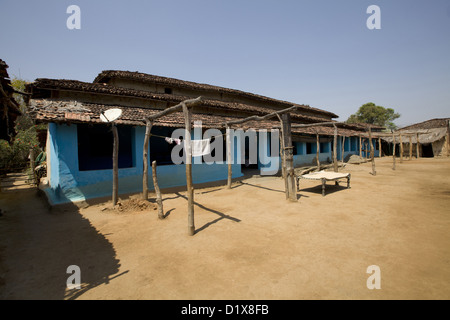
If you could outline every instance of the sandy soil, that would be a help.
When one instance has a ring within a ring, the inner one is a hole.
[[[343,171],[352,173],[351,190],[328,183],[326,196],[322,197],[319,182],[302,180],[298,203],[285,201],[283,180],[278,177],[253,177],[234,184],[231,190],[218,186],[195,190],[195,216],[196,234],[192,237],[187,235],[187,202],[184,191],[164,195],[165,220],[159,220],[153,206],[124,206],[125,210],[112,210],[109,203],[99,203],[80,209],[72,205],[49,210],[44,199],[30,188],[0,193],[0,207],[3,211],[0,221],[0,299],[450,299],[450,158],[423,159],[397,162],[397,170],[393,172],[391,158],[376,159],[377,176],[370,175],[371,164],[347,165]],[[68,265],[78,265],[81,270],[82,289],[69,290],[66,286]],[[365,271],[369,265],[378,265],[381,271],[381,289],[369,290],[365,284],[370,275]]]

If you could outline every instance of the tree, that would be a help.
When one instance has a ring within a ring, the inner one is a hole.
[[[400,114],[395,112],[393,108],[385,108],[381,106],[378,106],[371,102],[370,102],[361,106],[355,114],[353,114],[347,119],[346,123],[365,123],[378,125],[390,129],[395,129],[398,127],[392,122],[396,119],[400,117]]]
[[[25,103],[22,95],[15,93],[14,98],[19,104],[19,108],[22,113],[15,121],[15,130],[17,134],[11,143],[4,140],[0,140],[0,170],[8,172],[17,168],[26,166],[28,162],[28,156],[31,148],[34,148],[36,156],[40,152],[39,143],[37,136],[37,130],[45,128],[45,125],[35,125],[28,113],[27,107]],[[17,91],[24,92],[26,83],[24,80],[15,78],[11,82],[12,87]]]

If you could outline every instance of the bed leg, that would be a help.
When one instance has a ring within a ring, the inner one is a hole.
[[[349,176],[347,178],[347,188],[350,188],[350,180],[351,176],[349,173]]]
[[[325,191],[326,179],[321,179],[322,181],[322,196],[325,196]]]

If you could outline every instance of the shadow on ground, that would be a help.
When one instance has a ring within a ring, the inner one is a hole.
[[[0,218],[0,299],[75,299],[94,287],[104,284],[127,272],[118,273],[120,265],[113,247],[109,241],[91,225],[90,221],[81,215],[78,208],[72,205],[50,209],[44,197],[38,195],[36,189],[29,188],[0,193],[0,208],[3,214]],[[73,275],[67,272],[67,268],[72,265],[80,267],[81,289],[67,289],[67,279]]]

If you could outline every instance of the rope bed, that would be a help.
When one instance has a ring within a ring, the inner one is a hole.
[[[313,180],[320,180],[322,183],[322,196],[325,196],[325,186],[327,181],[335,181],[335,185],[339,185],[339,184],[338,180],[345,179],[347,179],[347,188],[350,188],[350,182],[351,174],[349,173],[325,172],[327,171],[320,171],[316,172],[302,175],[296,175],[297,185],[297,191],[300,191],[300,187],[299,185],[300,179]]]

